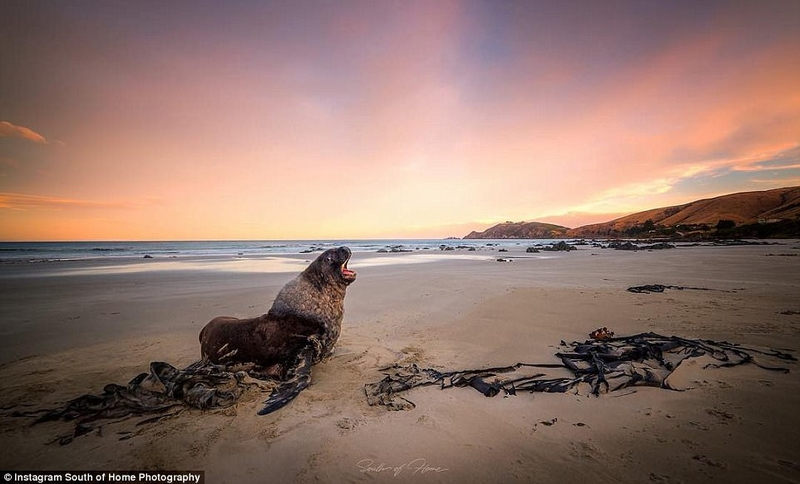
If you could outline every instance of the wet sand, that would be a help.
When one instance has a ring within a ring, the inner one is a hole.
[[[695,247],[636,253],[581,247],[578,252],[527,254],[521,249],[502,254],[486,250],[429,262],[358,265],[376,255],[356,254],[350,265],[360,276],[348,292],[342,335],[334,358],[314,368],[312,385],[287,407],[263,418],[255,415],[265,395],[252,392],[233,408],[204,412],[192,409],[159,424],[135,428],[136,419],[104,425],[102,435],[88,434],[65,446],[45,443],[70,430],[70,423],[57,422],[28,427],[29,420],[4,415],[0,420],[3,447],[14,451],[0,454],[0,469],[205,469],[208,482],[323,481],[538,482],[707,482],[800,481],[800,448],[796,436],[800,423],[800,365],[792,364],[788,375],[751,366],[717,369],[688,368],[685,392],[640,387],[598,397],[570,394],[533,394],[488,398],[470,389],[416,389],[406,396],[418,405],[412,411],[394,412],[366,405],[362,384],[382,378],[378,368],[401,360],[445,369],[501,365],[519,361],[552,362],[559,341],[583,340],[596,327],[607,326],[619,334],[649,331],[800,350],[800,314],[780,314],[800,309],[800,257],[766,255],[800,253],[796,240],[779,246]],[[86,392],[98,392],[108,382],[124,383],[156,359],[184,366],[199,357],[197,332],[216,315],[249,316],[265,312],[280,287],[294,275],[288,272],[252,272],[215,267],[205,269],[51,274],[52,270],[72,270],[88,263],[65,263],[36,267],[0,267],[0,408],[17,405],[50,406]],[[662,294],[631,294],[626,287],[650,283],[705,287],[720,291],[668,291]],[[384,254],[380,261],[405,262],[419,254]],[[117,431],[139,431],[135,438],[119,441]],[[496,262],[496,257],[513,257],[513,262]]]

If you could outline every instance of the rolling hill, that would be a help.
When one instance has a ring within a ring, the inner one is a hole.
[[[800,186],[768,190],[734,193],[674,206],[657,208],[636,213],[602,223],[587,225],[571,229],[556,225],[535,222],[501,223],[482,232],[472,232],[464,238],[558,238],[613,237],[659,235],[681,235],[694,232],[708,232],[715,229],[721,220],[728,221],[726,227],[718,235],[749,236],[751,232],[757,236],[780,236],[794,233],[800,216]],[[764,227],[780,225],[780,231],[765,231]],[[733,227],[753,227],[750,231],[744,230],[734,231]]]

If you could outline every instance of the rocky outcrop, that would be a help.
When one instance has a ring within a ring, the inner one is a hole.
[[[464,237],[466,239],[518,239],[553,238],[564,237],[569,228],[558,225],[536,222],[505,222],[489,228],[482,232],[473,231]]]
[[[551,246],[546,246],[541,248],[541,250],[546,251],[568,251],[566,252],[577,250],[577,248],[573,245],[568,244],[563,241],[559,241],[561,242],[556,243]]]
[[[634,251],[641,250],[657,250],[670,249],[675,248],[675,245],[667,243],[662,242],[649,245],[637,245],[629,241],[611,241],[606,247],[611,248],[617,250]]]

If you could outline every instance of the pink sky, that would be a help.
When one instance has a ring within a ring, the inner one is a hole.
[[[627,213],[731,192],[800,185],[800,7],[797,2],[649,2],[532,3],[463,2],[223,3],[41,3],[8,1],[0,4],[0,60],[0,240],[372,238],[457,236],[505,220],[541,220],[572,226],[602,221]]]

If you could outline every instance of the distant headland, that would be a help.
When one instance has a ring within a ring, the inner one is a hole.
[[[538,222],[503,222],[480,232],[472,231],[464,239],[547,238],[662,238],[696,240],[719,238],[775,238],[800,236],[800,185],[762,191],[739,192],[695,201],[680,205],[652,209],[636,213],[605,222],[573,228]]]

